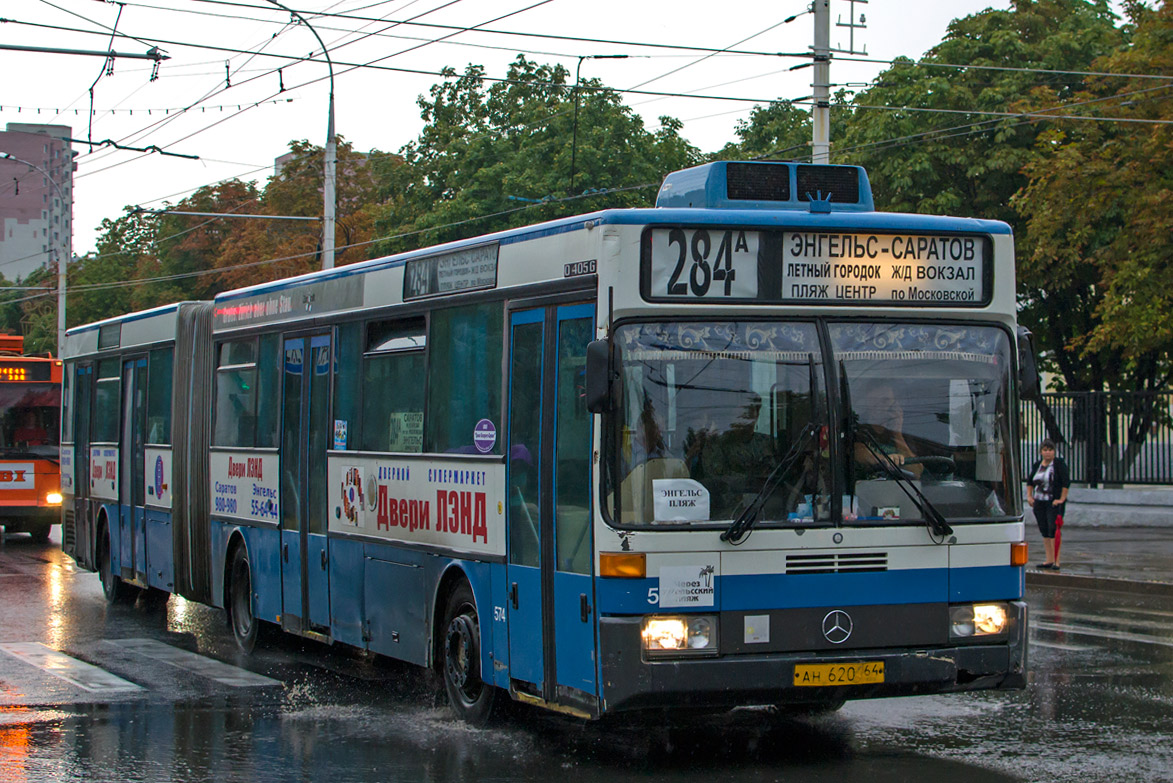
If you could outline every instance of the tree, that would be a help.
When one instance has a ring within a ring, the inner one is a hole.
[[[1073,99],[1079,113],[1104,120],[1064,124],[1039,135],[1034,158],[1024,168],[1029,180],[1013,203],[1026,222],[1030,239],[1020,257],[1020,279],[1024,296],[1024,314],[1043,336],[1069,387],[1077,390],[1126,389],[1148,392],[1164,391],[1173,380],[1173,325],[1168,317],[1173,299],[1173,132],[1167,123],[1173,120],[1173,109],[1167,96],[1168,84],[1133,78],[1122,74],[1173,75],[1173,10],[1167,2],[1154,10],[1137,2],[1126,6],[1133,25],[1131,44],[1093,62],[1093,70],[1123,75],[1092,78]],[[1124,475],[1156,419],[1167,414],[1155,395],[1137,397],[1128,414],[1128,446],[1120,455],[1115,475]]]
[[[392,236],[381,248],[388,253],[604,207],[640,206],[653,204],[655,187],[621,190],[658,184],[667,171],[696,163],[700,153],[679,136],[680,122],[664,116],[659,132],[647,132],[641,119],[621,103],[618,95],[593,78],[579,85],[577,132],[574,119],[575,91],[563,66],[538,65],[519,55],[510,68],[507,80],[485,87],[484,68],[470,65],[462,75],[446,68],[445,79],[418,100],[425,125],[418,139],[402,148],[403,161],[376,162],[376,170],[386,202],[377,225],[379,233]],[[576,193],[569,192],[573,157]]]
[[[245,286],[277,278],[301,274],[321,268],[321,222],[276,220],[240,220],[216,256],[215,267],[225,270],[215,279],[222,290]],[[387,157],[376,151],[366,155],[355,152],[352,143],[339,139],[337,154],[335,264],[339,266],[370,258],[378,189],[369,159]],[[316,217],[322,214],[323,149],[302,140],[289,143],[291,158],[268,183],[255,206],[256,214]]]
[[[809,114],[784,99],[769,104],[754,106],[748,119],[738,121],[734,130],[740,141],[728,143],[712,157],[718,160],[743,160],[764,157],[795,159],[808,152],[811,138],[811,122]]]
[[[881,74],[875,85],[857,94],[853,102],[855,113],[841,142],[833,147],[835,161],[864,165],[869,171],[879,207],[898,211],[970,215],[1007,221],[1020,230],[1022,223],[1009,200],[1027,181],[1021,169],[1032,159],[1037,134],[1051,126],[1049,121],[1016,117],[992,117],[979,112],[1012,112],[1025,108],[1024,97],[1032,96],[1031,107],[1040,108],[1043,94],[1056,106],[1083,87],[1083,77],[1076,74],[985,70],[968,66],[989,66],[1056,71],[1086,71],[1095,57],[1113,51],[1124,39],[1106,0],[1014,0],[1009,10],[988,10],[951,22],[944,40],[922,58],[929,66],[902,59]],[[913,107],[930,111],[896,110],[891,107]]]

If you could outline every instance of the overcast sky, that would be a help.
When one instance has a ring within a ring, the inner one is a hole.
[[[0,51],[4,87],[0,94],[0,122],[69,124],[73,136],[198,156],[199,160],[76,146],[74,252],[92,251],[101,219],[119,217],[125,204],[153,208],[181,199],[197,187],[233,177],[264,183],[291,139],[307,139],[320,146],[325,140],[328,81],[324,63],[295,63],[265,54],[305,57],[318,47],[310,29],[287,26],[290,15],[259,0],[130,0],[118,6],[99,0],[25,0],[5,3],[0,44],[106,51],[116,22],[115,52],[143,54],[154,45],[171,57],[160,65],[154,82],[149,61],[119,58],[107,75],[102,57]],[[624,97],[652,130],[664,114],[684,120],[684,137],[704,151],[714,151],[734,138],[734,127],[758,101],[809,96],[812,69],[787,70],[803,60],[776,56],[717,54],[632,46],[635,42],[779,53],[805,53],[812,41],[813,15],[806,13],[783,25],[784,18],[807,11],[807,0],[698,0],[408,0],[282,0],[308,17],[335,59],[336,129],[360,150],[397,151],[423,127],[415,99],[439,79],[435,74],[444,66],[484,65],[489,76],[502,77],[519,51],[538,62],[563,64],[573,73],[581,55],[629,54],[628,60],[585,60],[581,72],[612,87],[741,99]],[[1008,8],[1010,0],[874,0],[854,4],[856,21],[864,14],[867,28],[855,30],[855,48],[876,60],[919,56],[941,40],[951,19],[991,7]],[[885,67],[881,63],[849,62],[838,54],[830,78],[838,85],[867,83]],[[832,47],[849,48],[849,30],[834,24],[851,20],[850,0],[831,0]],[[394,24],[412,19],[433,24],[557,36],[550,38]],[[387,21],[310,17],[309,12],[343,13]],[[88,127],[91,84],[95,114]],[[578,40],[587,38],[626,42],[617,44]],[[349,65],[374,63],[387,70]]]

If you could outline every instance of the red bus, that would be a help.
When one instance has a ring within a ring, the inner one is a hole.
[[[53,524],[59,524],[61,503],[59,442],[62,363],[58,358],[23,356],[23,336],[0,335],[0,524],[6,532],[27,532],[37,541],[47,541]]]

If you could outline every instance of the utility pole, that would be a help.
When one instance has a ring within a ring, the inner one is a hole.
[[[335,134],[334,101],[335,86],[334,79],[334,67],[330,53],[317,31],[302,14],[290,8],[277,0],[267,0],[272,4],[286,11],[311,31],[321,47],[329,69],[329,91],[327,137],[324,150],[323,199],[322,269],[334,269],[335,261],[336,186],[337,170],[337,150]]]
[[[829,164],[830,130],[830,27],[829,0],[813,0],[814,8],[814,44],[812,48],[814,56],[814,67],[812,123],[812,163],[817,164]]]
[[[830,62],[833,52],[848,54],[866,54],[866,47],[859,52],[854,49],[854,31],[865,27],[866,17],[861,14],[856,24],[855,3],[867,4],[867,0],[849,0],[851,7],[850,21],[846,23],[839,21],[836,26],[850,28],[850,43],[847,49],[832,49],[830,45],[830,23],[829,0],[813,0],[814,22],[814,42],[812,47],[814,68],[812,123],[812,162],[816,164],[828,164],[830,160]]]

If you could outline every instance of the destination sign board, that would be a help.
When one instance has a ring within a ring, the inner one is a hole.
[[[800,231],[759,231],[703,227],[699,228],[653,228],[645,232],[642,289],[646,300],[676,300],[879,306],[981,306],[988,303],[991,289],[991,241],[983,235]]]
[[[408,300],[431,296],[495,287],[497,279],[498,244],[491,244],[461,250],[445,254],[407,260],[404,279],[403,300]]]

